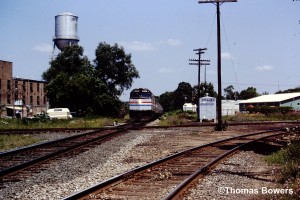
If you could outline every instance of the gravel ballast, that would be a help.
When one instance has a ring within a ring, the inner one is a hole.
[[[196,128],[166,129],[155,129],[130,131],[130,133],[120,136],[97,147],[82,153],[72,158],[68,158],[53,162],[49,168],[38,173],[25,180],[14,183],[10,183],[0,190],[0,199],[61,199],[106,180],[112,177],[158,159],[194,146],[203,144],[240,134],[240,130],[236,131],[226,131],[216,134],[212,128]],[[228,162],[232,164],[221,165],[214,170],[211,176],[205,177],[199,188],[192,192],[190,199],[201,199],[208,197],[207,199],[227,199],[231,199],[235,196],[219,195],[217,188],[227,186],[226,184],[230,182],[230,187],[237,188],[254,186],[260,186],[262,180],[250,178],[246,176],[233,176],[237,174],[226,172],[232,170],[245,170],[250,173],[258,164],[254,161],[259,160],[263,170],[269,170],[260,157],[252,156],[250,151],[245,154],[235,154]],[[268,187],[268,184],[274,187],[273,183],[270,178],[262,185]]]

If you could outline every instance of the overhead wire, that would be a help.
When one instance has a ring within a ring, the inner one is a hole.
[[[228,50],[230,55],[230,60],[234,69],[234,71],[237,87],[238,85],[238,91],[239,89],[239,83],[237,73],[236,67],[232,57],[231,49],[230,48],[227,35],[224,23],[222,18],[222,14],[221,16],[221,21],[223,28],[224,32],[227,45]]]
[[[215,13],[213,21],[211,28],[210,35],[209,36],[206,44],[205,47],[207,47],[209,42],[212,35],[212,34],[214,27],[216,16],[217,13]]]

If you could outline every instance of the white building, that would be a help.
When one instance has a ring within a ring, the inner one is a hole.
[[[239,102],[242,100],[222,100],[222,116],[230,116],[234,115],[239,112]]]
[[[185,103],[183,106],[183,111],[187,111],[196,112],[197,108],[196,104],[189,103]]]

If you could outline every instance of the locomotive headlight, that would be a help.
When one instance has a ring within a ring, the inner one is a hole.
[[[142,100],[140,98],[138,101],[138,104],[141,104],[142,102]]]

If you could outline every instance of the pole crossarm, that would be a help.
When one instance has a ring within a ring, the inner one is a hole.
[[[237,2],[237,0],[201,0],[197,2],[200,3],[220,3],[233,2]]]
[[[200,48],[196,49],[193,49],[193,51],[200,51],[198,52],[204,51],[208,49],[206,48]],[[204,53],[205,52],[203,52],[203,53]]]
[[[199,49],[194,49],[192,50],[197,52],[196,53],[194,53],[198,55],[198,59],[189,59],[189,61],[193,62],[188,64],[190,65],[197,65],[198,67],[198,81],[197,98],[201,98],[200,97],[200,71],[201,65],[209,65],[210,60],[201,60],[201,54],[205,53],[204,51],[208,50],[206,49],[208,48],[197,48]],[[199,123],[200,119],[200,114],[199,103],[199,99],[197,101],[197,120]],[[204,62],[206,63],[203,63]]]

